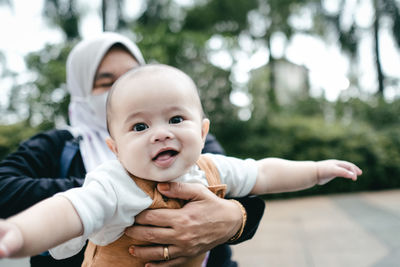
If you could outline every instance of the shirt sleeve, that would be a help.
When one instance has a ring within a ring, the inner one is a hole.
[[[91,240],[95,244],[104,246],[118,239],[123,233],[124,229],[134,223],[134,217],[141,211],[151,205],[152,201],[135,183],[129,176],[118,161],[111,161],[88,173],[82,188],[75,188],[58,194],[70,200],[79,215],[83,225],[84,231],[83,235],[66,242],[50,250],[51,255],[56,258],[65,258],[73,255],[79,252],[84,245],[87,239]]]
[[[245,160],[232,157],[228,157],[223,155],[206,154],[211,158],[215,164],[220,174],[221,182],[222,183],[227,185],[227,191],[226,193],[227,197],[240,197],[248,195],[254,186],[255,185],[258,172],[258,168],[255,159],[245,159]]]

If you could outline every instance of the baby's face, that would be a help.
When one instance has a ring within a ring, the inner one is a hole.
[[[125,79],[118,84],[119,88],[114,91],[112,98],[112,115],[110,125],[114,146],[114,151],[122,164],[129,172],[141,178],[160,182],[173,180],[186,172],[196,162],[204,145],[205,138],[208,131],[209,123],[208,119],[203,119],[201,107],[196,90],[190,82],[172,71],[167,73],[161,72],[143,74],[139,77]]]

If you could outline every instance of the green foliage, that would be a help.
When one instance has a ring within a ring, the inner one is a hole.
[[[397,99],[390,103],[388,103],[380,97],[377,97],[367,101],[363,101],[359,99],[351,99],[347,101],[338,101],[335,106],[336,113],[338,117],[342,117],[350,113],[354,120],[365,121],[373,127],[378,130],[383,129],[389,127],[393,127],[393,125],[400,125],[400,99]]]
[[[61,0],[45,0],[44,5],[43,14],[45,19],[47,19],[50,23],[50,25],[55,25],[61,28],[63,32],[68,40],[72,40],[80,36],[79,31],[79,23],[81,14],[77,11],[77,4],[75,0],[59,1]]]
[[[0,160],[10,153],[14,151],[22,141],[28,138],[41,131],[50,129],[55,125],[47,123],[44,123],[36,127],[31,127],[27,121],[23,121],[18,123],[10,125],[0,125]]]
[[[133,31],[138,37],[138,44],[146,58],[147,62],[157,62],[174,66],[186,72],[195,82],[198,87],[200,95],[205,111],[215,127],[215,129],[224,128],[228,124],[236,119],[237,108],[229,101],[229,96],[232,90],[232,86],[229,81],[230,71],[226,71],[214,66],[208,61],[206,47],[206,43],[211,36],[206,32],[185,30],[185,31],[174,32],[168,24],[155,22],[155,21],[146,19],[153,16],[153,10],[160,10],[159,1],[154,6],[150,6],[143,16],[143,23],[135,25]],[[151,0],[148,5],[153,2]]]
[[[188,11],[184,26],[184,29],[207,32],[237,34],[246,29],[247,25],[247,15],[250,11],[258,8],[258,0],[238,0],[234,1],[226,0],[209,0],[206,4],[197,6]]]
[[[66,79],[65,72],[65,65],[66,59],[72,47],[70,43],[65,43],[58,45],[46,45],[43,50],[31,53],[26,57],[26,63],[29,70],[35,74],[34,78],[22,84],[17,83],[12,87],[10,101],[9,110],[13,111],[22,118],[27,120],[32,125],[39,124],[45,122],[54,122],[62,118],[66,119],[67,115],[67,109],[69,101],[69,96],[66,90],[65,83]],[[27,103],[29,108],[27,115],[26,112],[21,114]]]
[[[400,126],[393,126],[383,131],[375,130],[369,125],[361,123],[353,123],[347,126],[339,122],[327,123],[321,115],[312,117],[301,115],[290,115],[274,114],[267,122],[255,124],[251,121],[236,124],[227,129],[227,133],[218,133],[217,138],[222,142],[227,154],[243,158],[252,157],[259,159],[265,157],[279,157],[294,160],[319,160],[333,158],[343,159],[354,162],[363,170],[363,174],[356,183],[337,179],[321,187],[317,186],[311,189],[295,193],[272,195],[267,198],[307,195],[311,194],[334,193],[373,190],[377,190],[400,187],[400,138],[398,134]],[[228,138],[230,132],[232,138]]]

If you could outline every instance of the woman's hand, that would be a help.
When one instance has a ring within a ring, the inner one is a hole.
[[[238,205],[230,201],[219,198],[212,193],[204,186],[199,184],[177,183],[164,183],[158,185],[159,191],[164,195],[170,198],[177,198],[190,201],[183,208],[179,209],[165,209],[147,210],[136,216],[136,223],[141,225],[136,225],[126,229],[126,234],[138,240],[159,244],[155,246],[135,246],[130,248],[130,253],[134,256],[150,261],[147,266],[172,266],[179,265],[185,262],[187,258],[201,254],[220,244],[224,243],[238,231],[242,222],[242,213]],[[164,245],[168,245],[170,260],[164,261]]]

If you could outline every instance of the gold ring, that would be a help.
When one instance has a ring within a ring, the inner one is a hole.
[[[170,259],[168,246],[164,246],[163,248],[163,252],[164,260],[167,261]]]

